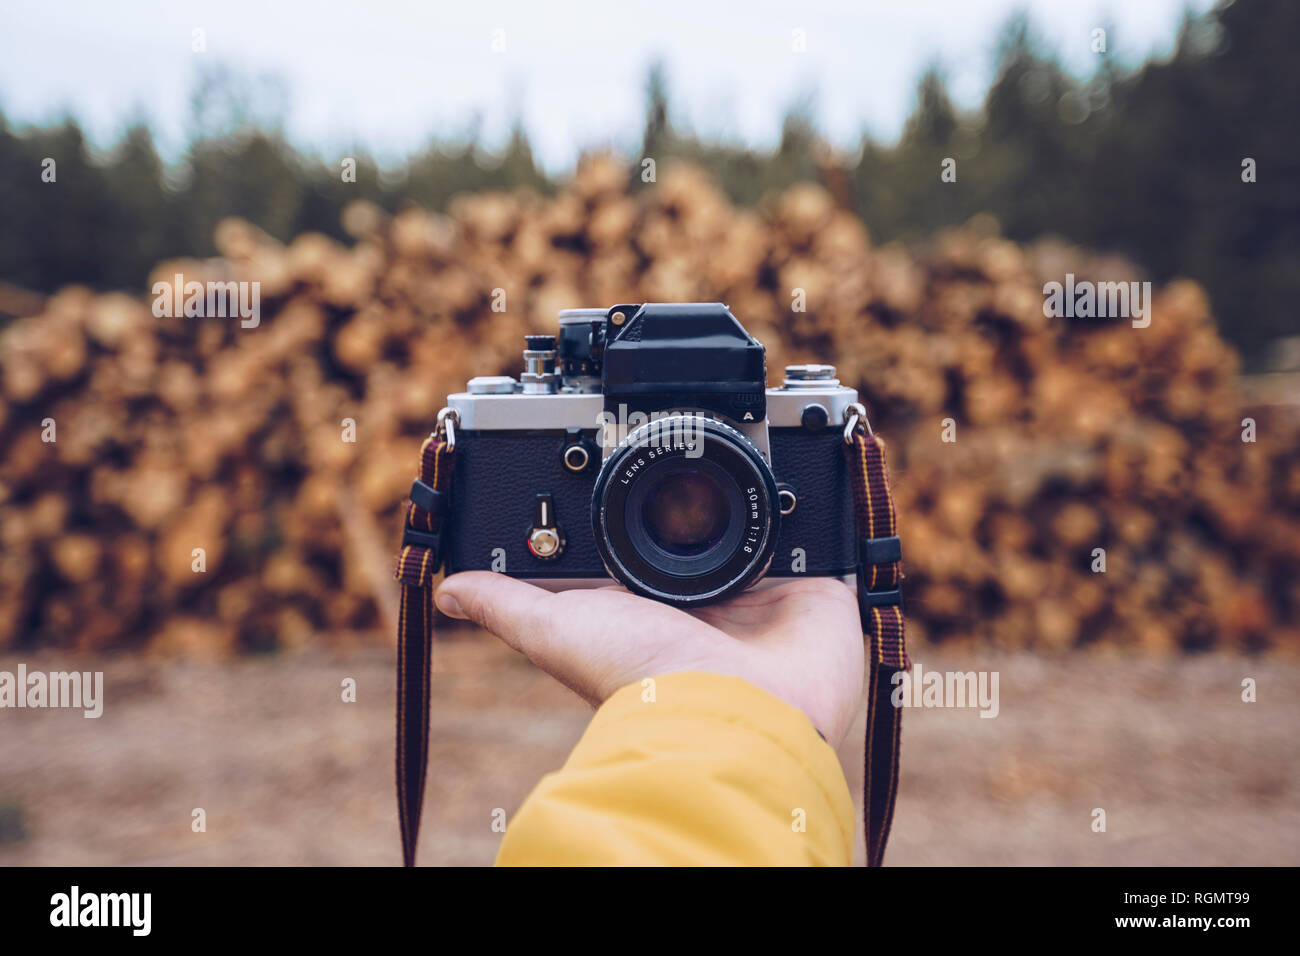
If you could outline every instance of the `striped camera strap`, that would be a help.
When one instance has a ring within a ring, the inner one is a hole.
[[[858,597],[863,630],[866,637],[869,670],[863,792],[867,865],[878,866],[882,863],[893,815],[898,783],[902,711],[891,704],[894,675],[911,667],[905,646],[901,586],[901,544],[897,534],[896,515],[888,481],[883,440],[859,425],[844,445],[854,499],[858,541]]]
[[[864,779],[864,821],[868,866],[880,866],[893,815],[898,779],[901,713],[890,702],[893,674],[911,667],[905,648],[901,593],[901,558],[894,507],[887,480],[883,442],[859,425],[844,446],[851,480],[859,544],[858,593],[869,664]],[[397,673],[396,782],[404,864],[414,865],[427,771],[430,711],[430,656],[434,616],[432,579],[441,566],[454,455],[442,435],[426,438],[421,451],[420,473],[412,488],[395,575],[401,583]]]
[[[396,753],[396,785],[404,865],[414,866],[427,771],[430,711],[430,660],[434,615],[432,579],[442,565],[444,534],[454,456],[443,435],[429,436],[422,445],[420,473],[413,485],[404,521],[402,546],[397,560],[396,577],[401,582],[397,666]]]

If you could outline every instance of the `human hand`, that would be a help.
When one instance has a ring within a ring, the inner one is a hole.
[[[595,706],[626,684],[671,672],[700,671],[740,677],[802,711],[833,748],[838,745],[858,714],[863,690],[864,652],[856,596],[842,581],[828,578],[802,578],[746,592],[723,602],[687,611],[635,595],[618,586],[553,593],[495,572],[465,572],[448,577],[435,593],[436,606],[451,618],[468,619],[487,629]]]

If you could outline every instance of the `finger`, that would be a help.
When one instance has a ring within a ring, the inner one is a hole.
[[[491,632],[513,648],[531,657],[547,636],[555,596],[546,590],[500,574],[491,572],[463,572],[446,578],[435,594],[435,601],[439,609],[450,617],[470,620]]]

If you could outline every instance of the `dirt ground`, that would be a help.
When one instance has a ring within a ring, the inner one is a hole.
[[[1000,673],[1000,715],[982,720],[975,710],[911,710],[905,714],[902,779],[888,864],[1094,865],[1293,864],[1300,862],[1300,663],[1290,659],[1210,656],[1127,660],[1115,654],[1077,654],[1061,659],[927,648],[914,655],[926,670],[993,670]],[[225,664],[114,658],[92,666],[105,671],[105,715],[89,721],[78,711],[0,710],[0,864],[135,865],[388,865],[400,862],[393,788],[393,678],[391,652],[364,649],[345,653],[251,658]],[[512,813],[542,774],[559,766],[589,719],[589,708],[526,661],[480,632],[461,628],[439,644],[435,655],[433,739],[420,863],[427,865],[490,864],[501,836],[491,829],[494,809]],[[860,797],[862,740],[859,726],[840,752],[849,779]],[[87,661],[54,656],[21,657],[29,670],[88,669]],[[1250,676],[1258,683],[1258,702],[1241,702],[1241,681]],[[341,684],[349,676],[357,681],[357,703],[341,701]],[[1092,810],[1106,810],[1107,832],[1092,832]],[[191,831],[193,808],[206,811],[206,832]],[[0,670],[16,671],[20,658],[0,656]]]

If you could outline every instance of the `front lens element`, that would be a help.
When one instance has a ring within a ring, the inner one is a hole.
[[[715,480],[700,470],[689,467],[662,477],[648,493],[642,509],[641,519],[655,544],[667,552],[683,557],[698,555],[717,545],[728,524],[729,506],[726,496]]]

